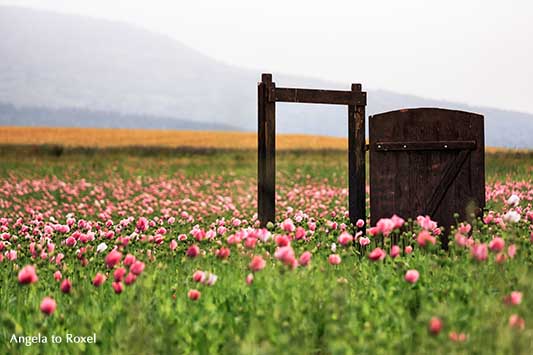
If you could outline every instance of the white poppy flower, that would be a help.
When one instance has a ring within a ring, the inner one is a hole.
[[[106,250],[107,248],[107,244],[103,242],[101,243],[97,246],[97,253],[100,253]]]
[[[520,218],[521,217],[519,213],[513,210],[509,210],[503,217],[503,220],[506,222],[516,223],[519,222]]]
[[[519,204],[520,200],[520,199],[517,195],[513,194],[514,195],[511,195],[507,201],[507,204],[513,207],[515,207]]]

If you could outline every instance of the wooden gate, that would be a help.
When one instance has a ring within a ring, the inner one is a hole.
[[[350,220],[354,225],[358,219],[366,220],[365,201],[365,120],[366,92],[362,91],[361,84],[352,84],[351,91],[324,90],[276,87],[271,74],[262,74],[262,80],[258,85],[258,218],[262,226],[275,221],[275,171],[276,167],[275,160],[275,102],[326,104],[344,105],[348,106],[348,152],[349,212]]]
[[[419,215],[428,215],[447,229],[455,223],[454,213],[458,213],[460,220],[469,220],[472,214],[479,216],[485,204],[484,159],[484,125],[483,116],[473,113],[451,110],[431,108],[407,109],[379,114],[369,117],[370,151],[370,188],[371,220],[372,226],[381,218],[387,218],[395,214],[405,218],[415,218]],[[447,246],[447,233],[443,233],[443,247]]]

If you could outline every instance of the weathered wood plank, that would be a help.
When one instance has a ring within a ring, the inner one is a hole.
[[[295,88],[275,88],[271,90],[270,101],[281,102],[303,103],[318,104],[354,105],[366,105],[366,93],[361,91],[348,91],[326,90]]]
[[[275,85],[272,81],[272,74],[262,74],[262,81],[258,86],[258,219],[263,227],[269,222],[275,222],[275,102],[270,102],[267,97],[268,93]]]
[[[365,127],[365,104],[348,105],[348,121],[349,131],[348,143],[349,177],[349,209],[350,223],[355,224],[359,218],[365,221],[365,228],[362,229],[365,234],[366,226],[366,177],[365,156],[366,152]],[[361,93],[361,84],[352,84],[352,92],[357,93]]]

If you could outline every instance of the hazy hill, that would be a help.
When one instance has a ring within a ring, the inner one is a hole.
[[[243,69],[216,61],[168,37],[150,32],[127,24],[15,7],[0,7],[0,124],[73,126],[80,127],[116,127],[256,130],[256,83],[260,76],[260,71]],[[513,147],[533,147],[533,115],[481,107],[469,107],[460,103],[442,102],[380,90],[369,90],[368,114],[406,107],[440,106],[478,112],[486,116],[487,145]],[[278,110],[278,132],[283,133],[317,133],[337,136],[346,134],[346,107],[315,106],[282,104]],[[273,74],[277,85],[348,89],[358,78],[347,78],[345,83],[332,83],[314,79]],[[263,67],[269,63],[257,63]]]

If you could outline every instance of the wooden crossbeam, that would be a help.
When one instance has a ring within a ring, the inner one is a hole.
[[[269,97],[269,101],[274,102],[285,102],[300,103],[321,104],[350,105],[366,105],[366,92],[358,91],[321,90],[317,89],[289,88],[272,88]]]

